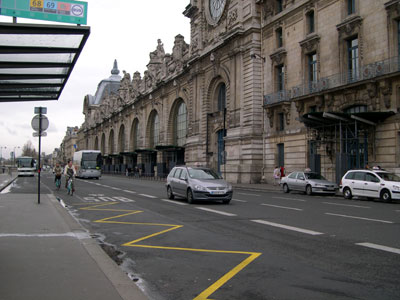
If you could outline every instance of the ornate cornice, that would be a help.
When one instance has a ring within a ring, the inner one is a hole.
[[[360,16],[356,15],[346,19],[341,23],[337,25],[336,26],[340,36],[350,36],[354,34],[358,33],[359,30],[362,24],[363,19]]]
[[[270,55],[270,57],[271,59],[274,64],[279,65],[283,63],[286,57],[287,52],[286,51],[284,48],[280,48]]]
[[[314,33],[314,34],[307,36],[307,38],[299,42],[300,45],[305,53],[307,53],[312,52],[317,50],[320,41],[320,37],[318,34]]]

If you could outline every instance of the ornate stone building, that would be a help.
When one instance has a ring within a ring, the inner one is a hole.
[[[65,163],[70,159],[73,159],[73,156],[78,147],[78,143],[79,137],[78,138],[79,129],[76,125],[75,127],[67,127],[66,133],[60,146],[58,157],[58,162]]]
[[[261,63],[251,58],[250,53],[260,52],[260,6],[254,1],[190,1],[183,14],[190,19],[191,29],[191,45],[187,44],[183,36],[176,35],[171,55],[165,52],[162,43],[159,39],[155,50],[150,53],[150,59],[144,74],[135,71],[132,77],[125,70],[117,90],[104,91],[105,82],[100,83],[95,96],[87,95],[84,100],[85,121],[81,129],[80,142],[87,148],[100,149],[105,157],[104,171],[121,171],[126,167],[140,166],[145,174],[156,175],[166,174],[175,164],[204,165],[211,166],[218,170],[230,181],[249,182],[260,181],[262,157],[262,100]]]
[[[348,0],[191,0],[183,14],[190,19],[191,33],[189,45],[181,35],[176,36],[171,54],[165,53],[161,39],[149,56],[149,62],[143,75],[136,71],[132,76],[124,70],[121,78],[115,61],[111,77],[100,82],[95,96],[87,95],[84,100],[85,121],[79,131],[78,143],[80,149],[98,149],[102,151],[105,171],[123,171],[138,165],[147,175],[165,175],[175,164],[206,165],[215,168],[229,181],[251,183],[272,179],[274,165],[284,165],[288,171],[310,167],[332,179],[339,178],[347,168],[376,164],[396,170],[400,162],[399,144],[400,140],[398,110],[400,106],[399,49],[399,1]]]
[[[399,43],[400,30],[399,25],[400,1],[370,0],[322,0],[320,1],[260,1],[262,8],[262,54],[265,59],[264,73],[265,83],[264,107],[268,121],[265,125],[265,154],[266,169],[271,173],[275,164],[284,165],[288,171],[308,167],[338,182],[345,171],[351,168],[363,168],[369,165],[378,165],[399,173],[399,163],[400,125],[398,112],[400,108]]]

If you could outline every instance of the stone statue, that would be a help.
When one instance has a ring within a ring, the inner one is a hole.
[[[132,82],[132,97],[136,97],[140,95],[140,91],[142,82],[142,80],[140,72],[136,71],[133,75]]]
[[[163,42],[162,44],[161,39],[158,39],[157,42],[158,43],[156,51],[157,55],[157,57],[158,57],[162,59],[164,58],[165,54],[164,48],[163,46]]]
[[[183,62],[184,60],[186,55],[188,54],[189,46],[184,40],[184,38],[182,35],[178,34],[175,38],[172,56],[174,61],[175,62],[177,71],[179,71],[183,69]]]

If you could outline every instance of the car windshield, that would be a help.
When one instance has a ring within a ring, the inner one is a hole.
[[[188,169],[190,178],[197,179],[217,179],[221,179],[222,177],[214,171],[210,169]]]
[[[392,173],[380,172],[375,173],[384,180],[387,181],[400,182],[400,177],[397,175]]]
[[[306,178],[309,179],[325,180],[326,180],[323,176],[317,173],[305,173]]]

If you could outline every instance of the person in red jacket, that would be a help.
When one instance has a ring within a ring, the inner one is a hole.
[[[280,172],[281,178],[284,177],[285,177],[285,169],[282,165],[280,168]]]

